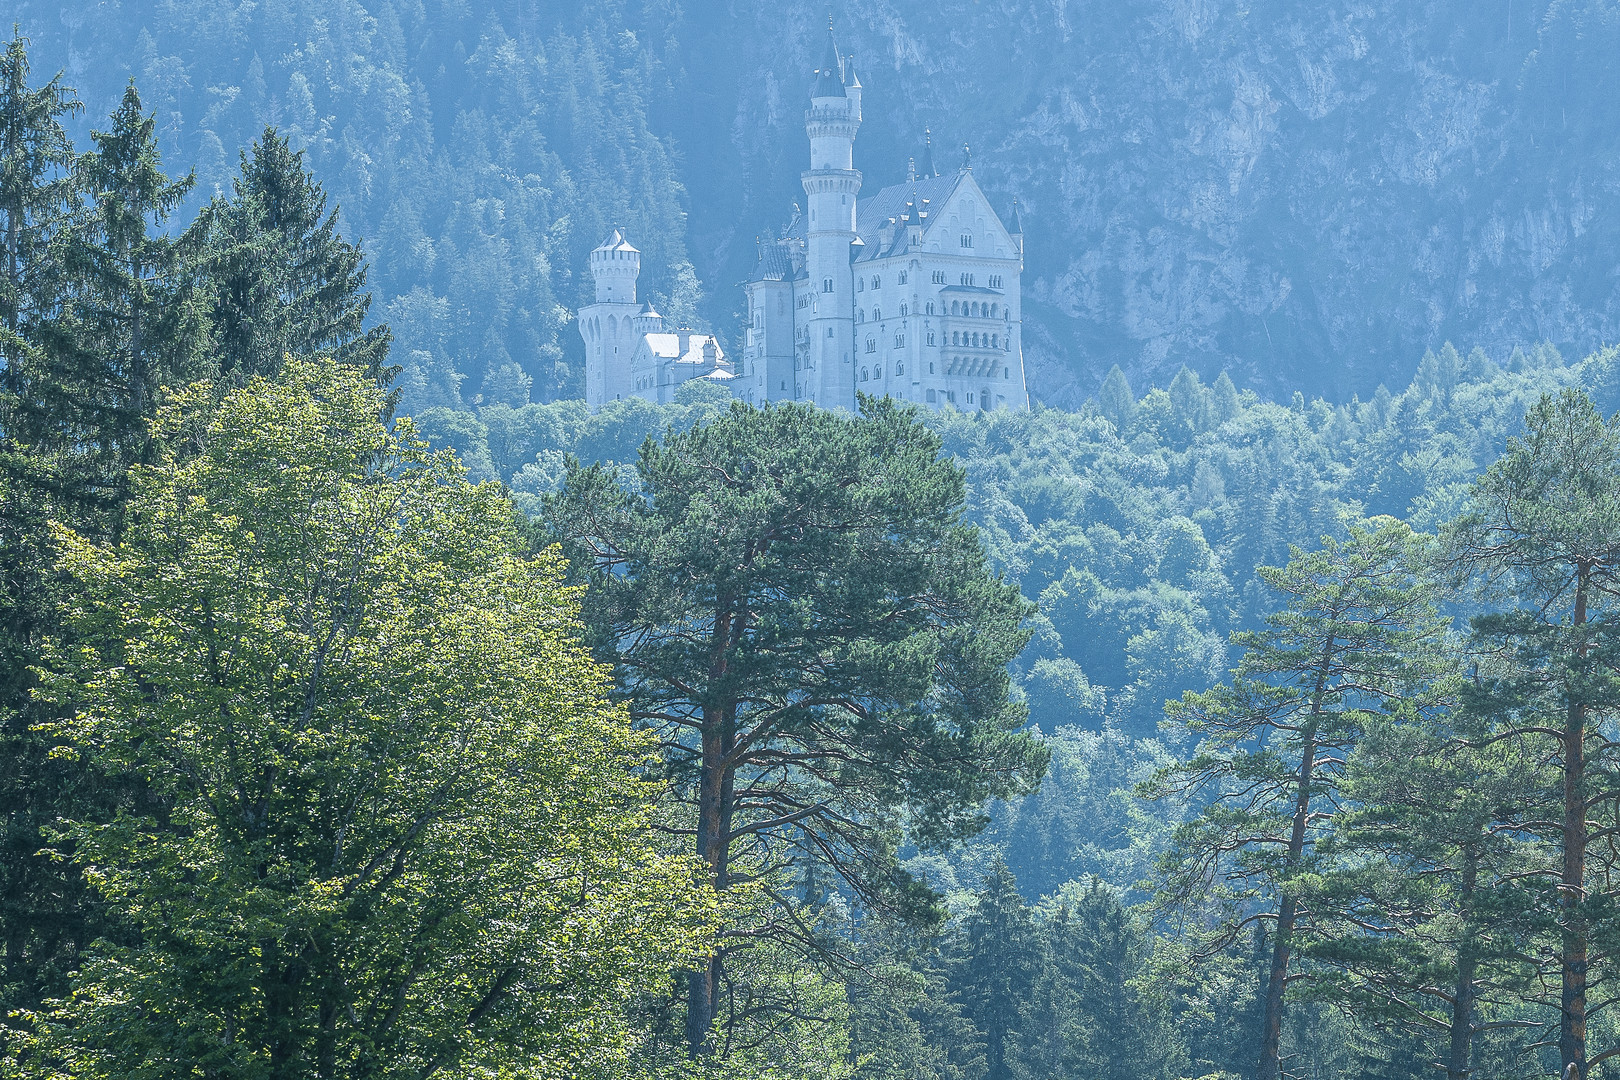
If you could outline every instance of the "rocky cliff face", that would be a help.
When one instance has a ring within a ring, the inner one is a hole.
[[[1574,353],[1620,337],[1614,293],[1620,268],[1619,115],[1610,74],[1620,50],[1620,18],[1610,0],[1358,0],[1320,3],[1274,0],[942,0],[936,3],[854,0],[841,11],[839,38],[860,69],[867,117],[856,161],[873,185],[899,178],[930,126],[947,168],[970,143],[977,178],[1004,205],[1016,195],[1026,210],[1032,392],[1066,406],[1092,393],[1111,364],[1162,386],[1184,362],[1209,376],[1226,367],[1241,384],[1346,397],[1408,378],[1424,350],[1448,340],[1505,355],[1516,344],[1549,340]],[[715,287],[740,276],[756,233],[770,231],[795,195],[802,148],[801,104],[822,15],[736,1],[720,16],[688,11],[683,29],[686,78],[704,93],[667,120],[684,155],[693,213],[689,240],[700,274]]]

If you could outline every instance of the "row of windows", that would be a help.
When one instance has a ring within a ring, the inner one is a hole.
[[[870,369],[863,367],[861,371],[861,381],[865,382],[884,377],[881,363]],[[900,376],[904,374],[904,365],[901,361],[894,364],[893,375]]]
[[[866,348],[865,350],[868,354],[877,352],[877,343],[875,337],[868,337],[866,340]],[[894,348],[903,348],[905,344],[904,334],[896,334],[894,337]]]
[[[952,301],[950,313],[954,315],[973,317],[996,318],[1002,310],[999,305],[995,304],[963,301]],[[1010,308],[1006,313],[1006,319],[1010,322]]]
[[[1000,336],[996,334],[984,334],[953,331],[951,335],[951,344],[967,347],[978,347],[1001,348]]]
[[[898,284],[904,287],[908,282],[908,272],[903,270],[898,272]],[[871,288],[874,290],[881,290],[881,276],[875,274],[871,279]],[[856,283],[857,291],[862,291],[865,286],[865,279],[857,276]]]

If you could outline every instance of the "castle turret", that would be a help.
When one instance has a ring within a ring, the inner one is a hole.
[[[851,246],[856,240],[856,200],[862,176],[853,168],[853,145],[861,119],[859,82],[852,95],[846,83],[845,68],[829,26],[824,57],[815,74],[806,126],[810,144],[810,168],[801,176],[808,202],[806,242],[806,271],[810,284],[812,308],[807,324],[809,334],[808,369],[797,372],[805,396],[825,406],[854,407],[854,312]]]
[[[1020,260],[1022,260],[1024,253],[1024,236],[1018,202],[1015,196],[1013,202],[1011,220],[1009,226],[1009,232],[1015,244]]]
[[[615,228],[607,239],[589,254],[589,267],[594,279],[596,302],[579,310],[578,321],[586,352],[585,378],[587,404],[595,410],[606,402],[630,397],[633,391],[630,363],[637,335],[636,320],[641,313],[636,301],[636,287],[640,265],[640,252],[629,243],[620,229]]]

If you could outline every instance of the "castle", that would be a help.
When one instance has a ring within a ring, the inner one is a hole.
[[[631,395],[666,403],[683,381],[702,377],[728,385],[735,397],[753,403],[792,399],[853,410],[858,392],[962,410],[1026,409],[1028,402],[1021,348],[1022,229],[1015,203],[1009,224],[1002,222],[973,178],[969,159],[952,175],[937,173],[927,141],[920,167],[914,162],[905,181],[858,200],[863,175],[853,168],[854,141],[861,121],[861,86],[851,59],[840,55],[829,26],[825,57],[814,75],[806,121],[811,167],[802,174],[807,213],[798,209],[782,236],[760,243],[756,268],[744,284],[750,316],[740,357],[733,363],[711,336],[665,329],[662,317],[635,297],[641,256],[619,229],[589,255],[597,301],[577,313],[586,348],[586,392],[591,408]]]

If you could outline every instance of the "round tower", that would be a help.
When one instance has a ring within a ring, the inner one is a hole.
[[[620,229],[615,228],[609,238],[590,253],[589,263],[596,287],[596,303],[601,304],[636,304],[636,286],[640,265],[640,252],[629,243]]]
[[[642,312],[636,302],[636,287],[640,264],[640,252],[629,243],[620,229],[615,228],[607,239],[589,254],[589,268],[595,281],[595,303],[581,308],[577,314],[579,329],[585,345],[585,386],[587,403],[593,410],[610,401],[628,398],[634,391],[631,363],[639,335],[636,324]]]
[[[814,400],[825,406],[854,407],[854,313],[851,245],[856,241],[856,201],[862,177],[853,167],[853,145],[861,121],[860,88],[851,67],[839,57],[830,22],[823,61],[815,73],[805,125],[810,145],[810,168],[801,175],[807,198],[806,271],[812,296],[812,309],[808,322],[810,371],[802,373]],[[852,94],[848,82],[855,82]]]

